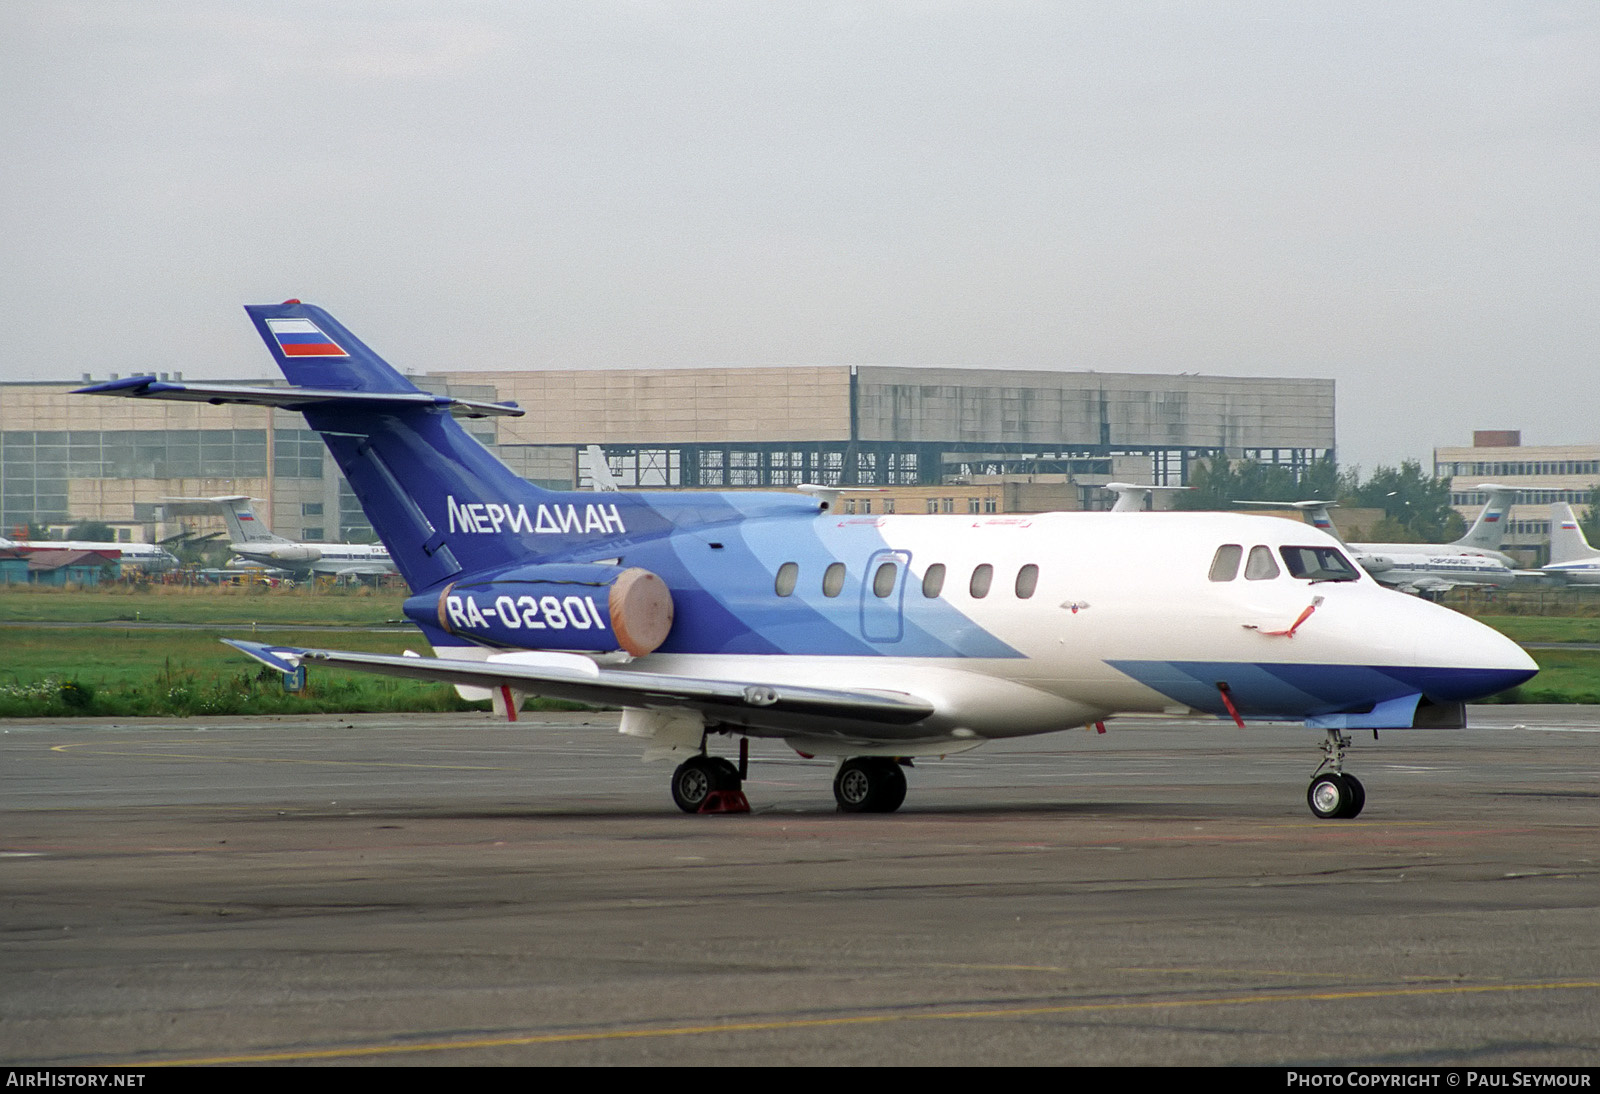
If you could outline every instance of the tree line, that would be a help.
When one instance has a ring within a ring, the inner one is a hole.
[[[1360,529],[1361,539],[1380,542],[1448,542],[1465,534],[1465,522],[1450,504],[1450,480],[1425,473],[1419,461],[1404,461],[1398,468],[1381,466],[1364,480],[1358,467],[1342,472],[1333,459],[1318,461],[1298,470],[1285,466],[1219,456],[1192,464],[1188,484],[1192,489],[1177,495],[1176,508],[1187,510],[1231,510],[1245,508],[1240,501],[1325,501],[1346,508],[1381,509],[1384,515],[1373,527]]]

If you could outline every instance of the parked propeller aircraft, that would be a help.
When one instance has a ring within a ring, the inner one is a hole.
[[[1568,584],[1600,584],[1600,550],[1591,547],[1580,527],[1570,504],[1564,503],[1553,503],[1550,508],[1550,562],[1540,570],[1543,575],[1556,578]]]
[[[197,511],[220,514],[228,526],[230,538],[229,547],[239,562],[252,566],[272,567],[302,578],[314,575],[374,577],[398,572],[386,548],[380,545],[342,543],[298,542],[274,534],[255,516],[251,498],[245,494],[202,498],[167,498],[164,502],[169,512]]]
[[[1431,594],[1442,593],[1460,585],[1508,587],[1518,581],[1512,558],[1498,551],[1504,535],[1504,518],[1515,498],[1516,488],[1483,483],[1478,489],[1489,491],[1491,496],[1473,525],[1462,538],[1447,544],[1397,543],[1345,543],[1355,560],[1381,583],[1411,593]],[[1238,504],[1300,510],[1309,524],[1339,539],[1328,511],[1338,503],[1316,500],[1293,502],[1244,501]]]
[[[1538,667],[1511,641],[1473,620],[1421,600],[1392,596],[1352,564],[1333,537],[1278,519],[1214,513],[1159,513],[1131,521],[1090,513],[996,516],[847,516],[834,510],[835,492],[547,492],[517,477],[463,430],[452,415],[519,415],[517,407],[422,393],[321,308],[294,301],[245,309],[292,387],[268,388],[127,378],[80,389],[98,395],[273,406],[301,412],[325,441],[413,591],[404,609],[437,652],[434,658],[232,643],[280,672],[307,662],[482,688],[513,719],[524,692],[621,706],[621,732],[641,739],[647,758],[676,757],[672,795],[684,811],[711,811],[742,800],[749,753],[741,740],[738,765],[707,750],[712,736],[780,738],[802,755],[835,757],[834,796],[843,811],[892,811],[903,802],[911,760],[967,751],[988,741],[1098,724],[1124,712],[1303,722],[1326,736],[1306,798],[1317,817],[1355,817],[1366,799],[1360,781],[1343,770],[1350,728],[1464,725],[1464,704],[1528,680]]]

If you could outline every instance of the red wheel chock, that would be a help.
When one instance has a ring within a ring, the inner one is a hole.
[[[741,790],[718,790],[710,793],[697,812],[701,814],[727,814],[750,813],[750,808],[747,798]]]

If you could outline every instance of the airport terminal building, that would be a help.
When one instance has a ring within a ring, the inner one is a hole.
[[[1600,444],[1523,446],[1519,430],[1475,430],[1472,445],[1441,447],[1434,449],[1434,475],[1451,480],[1451,503],[1471,522],[1488,499],[1478,486],[1488,483],[1517,487],[1518,495],[1507,522],[1505,549],[1517,551],[1530,562],[1542,562],[1550,539],[1549,505],[1554,502],[1565,502],[1581,509],[1588,504],[1592,488],[1600,484]]]
[[[526,416],[467,420],[466,428],[521,476],[552,489],[583,485],[581,449],[600,444],[615,475],[625,486],[715,489],[790,488],[807,482],[928,495],[926,512],[971,504],[1019,508],[1023,494],[960,489],[1019,479],[1061,487],[1034,497],[1037,508],[1104,508],[1102,484],[1117,479],[1181,485],[1191,459],[1219,454],[1299,467],[1334,454],[1333,380],[873,366],[767,368],[554,370],[454,373],[413,377],[420,388],[465,398],[517,401]],[[323,445],[299,415],[254,407],[95,398],[68,394],[78,383],[0,383],[0,523],[4,528],[92,520],[110,524],[128,541],[162,536],[162,498],[249,493],[275,533],[304,540],[366,539],[371,531]]]

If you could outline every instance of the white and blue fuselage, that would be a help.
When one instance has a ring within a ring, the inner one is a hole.
[[[1223,717],[1303,720],[1337,737],[1343,728],[1451,724],[1463,703],[1517,685],[1537,670],[1525,653],[1497,633],[1452,611],[1380,588],[1328,534],[1279,518],[1204,513],[1050,514],[990,517],[837,515],[822,494],[548,492],[517,478],[457,424],[452,414],[520,414],[516,408],[424,394],[322,310],[295,302],[247,309],[292,387],[267,389],[169,383],[144,376],[85,389],[98,394],[277,406],[302,412],[324,439],[412,592],[405,609],[440,656],[424,658],[237,645],[281,670],[308,658],[373,672],[441,680],[497,697],[510,715],[525,692],[623,706],[623,731],[647,739],[647,754],[689,756],[674,775],[674,797],[688,810],[738,786],[742,772],[705,752],[710,732],[785,739],[799,752],[845,756],[834,785],[841,808],[873,812],[896,808],[906,789],[897,760],[970,748],[984,740],[1056,731],[1130,713],[1201,713]],[[1308,799],[1320,816],[1355,816],[1365,795],[1333,750]]]

